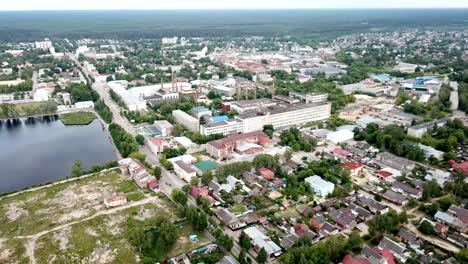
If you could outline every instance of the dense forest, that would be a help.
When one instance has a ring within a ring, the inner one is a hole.
[[[1,12],[0,17],[0,40],[35,40],[46,37],[54,37],[74,39],[81,38],[103,38],[126,39],[155,38],[175,35],[189,37],[216,37],[258,35],[267,36],[289,35],[298,36],[306,36],[316,39],[326,39],[355,32],[369,31],[378,28],[382,30],[390,30],[403,27],[448,26],[465,26],[468,22],[466,9],[446,9],[442,10],[430,9],[421,11],[416,9],[400,9],[389,12],[382,10],[359,10],[330,9],[326,10],[275,10],[205,10],[191,11],[187,10],[177,11],[176,15],[173,11],[64,11],[58,12],[52,11],[30,12]],[[133,23],[123,23],[129,20]]]

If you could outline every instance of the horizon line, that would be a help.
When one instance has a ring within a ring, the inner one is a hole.
[[[120,9],[78,9],[12,9],[0,10],[0,12],[39,12],[62,11],[250,11],[248,10],[257,11],[286,10],[416,10],[439,9],[468,9],[468,6],[464,6],[462,7],[361,7],[357,8],[353,7],[320,7],[300,8],[302,7],[292,8],[173,8],[151,9],[130,9],[126,8]]]

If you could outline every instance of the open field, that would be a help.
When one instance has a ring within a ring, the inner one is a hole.
[[[176,246],[172,250],[168,255],[168,257],[175,257],[180,255],[191,251],[211,243],[204,233],[194,231],[191,225],[186,224],[182,226],[181,225],[179,231],[179,235]],[[192,242],[189,237],[191,235],[197,235],[199,241],[195,242]]]
[[[87,125],[91,123],[96,117],[94,113],[90,112],[76,112],[74,113],[69,113],[61,115],[60,118],[63,124],[68,125]]]
[[[146,221],[150,221],[158,216],[163,215],[175,220],[175,205],[163,195],[141,191],[131,180],[122,176],[115,171],[95,175],[85,178],[49,186],[12,196],[0,198],[0,263],[137,263],[137,252],[125,238],[128,225],[142,224]],[[122,192],[131,197],[136,197],[123,206],[107,209],[103,202],[104,198],[119,192]],[[182,243],[176,246],[183,249],[187,248],[186,243]],[[203,244],[207,241],[201,234]]]

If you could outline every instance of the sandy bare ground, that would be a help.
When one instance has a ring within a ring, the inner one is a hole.
[[[131,202],[119,207],[104,210],[100,211],[93,215],[83,219],[67,223],[48,230],[45,230],[36,234],[27,236],[17,236],[16,239],[25,239],[26,254],[30,260],[30,264],[37,264],[34,253],[36,246],[36,241],[41,237],[52,232],[57,232],[61,233],[66,234],[66,231],[62,231],[68,229],[72,226],[76,224],[90,220],[99,216],[106,215],[111,215],[120,211],[130,208],[139,206],[150,203],[154,204],[158,204],[161,202],[158,197],[148,197],[142,200],[134,202]],[[96,260],[96,262],[88,262],[91,263],[105,263],[113,260],[114,252],[106,249],[104,244],[102,246],[96,249],[91,256],[88,256],[89,260]],[[65,236],[59,236],[61,240],[60,241],[60,246],[65,248],[68,243],[68,238],[65,238]],[[110,223],[115,225],[117,223]]]

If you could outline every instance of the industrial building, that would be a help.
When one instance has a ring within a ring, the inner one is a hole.
[[[446,125],[447,121],[447,119],[443,118],[445,119],[441,119],[424,123],[419,125],[412,126],[408,128],[407,133],[408,135],[413,137],[420,138],[430,129],[431,129],[435,127],[440,127]]]
[[[156,105],[165,102],[171,102],[179,100],[179,92],[187,89],[191,89],[191,83],[181,82],[162,83],[157,85],[153,85],[130,88],[128,90],[128,82],[124,80],[120,80],[118,81],[112,81],[108,83],[109,87],[118,95],[120,96],[127,107],[131,111],[141,111],[147,109],[147,103],[151,105]]]
[[[307,103],[313,103],[326,102],[328,99],[328,94],[324,93],[308,93],[304,94],[304,93],[293,92],[289,92],[289,96],[295,98],[299,99],[304,102]]]
[[[208,123],[201,126],[200,130],[202,135],[221,134],[226,135],[238,133],[247,133],[255,131],[262,130],[265,125],[272,125],[276,129],[284,128],[303,125],[311,122],[324,121],[329,120],[331,113],[331,103],[325,102],[308,103],[292,102],[285,102],[285,100],[274,100],[263,98],[260,99],[248,100],[229,103],[222,105],[223,110],[236,110],[239,114],[232,120],[225,120],[221,122]],[[291,97],[286,97],[289,98],[296,100]]]
[[[303,125],[312,122],[329,120],[331,112],[331,103],[323,102],[324,103],[294,104],[290,105],[282,104],[278,104],[263,108],[257,109],[254,111],[244,113],[236,116],[236,119],[242,121],[243,125],[242,133],[246,133],[254,131],[262,130],[265,125],[271,125],[276,129],[287,128],[287,127]]]
[[[176,122],[177,123],[182,125],[191,131],[195,132],[199,132],[200,130],[200,126],[199,119],[196,118],[180,110],[173,110],[172,114]]]
[[[227,157],[235,152],[241,154],[248,154],[255,153],[262,150],[264,146],[268,144],[270,140],[268,136],[264,133],[260,131],[256,131],[248,133],[235,135],[225,138],[213,141],[207,143],[206,148],[208,154],[215,158],[220,159]]]
[[[200,132],[202,135],[206,135],[223,134],[224,136],[242,133],[243,129],[243,124],[241,121],[237,120],[226,120],[228,121],[217,122],[213,122],[205,124],[200,126]]]

